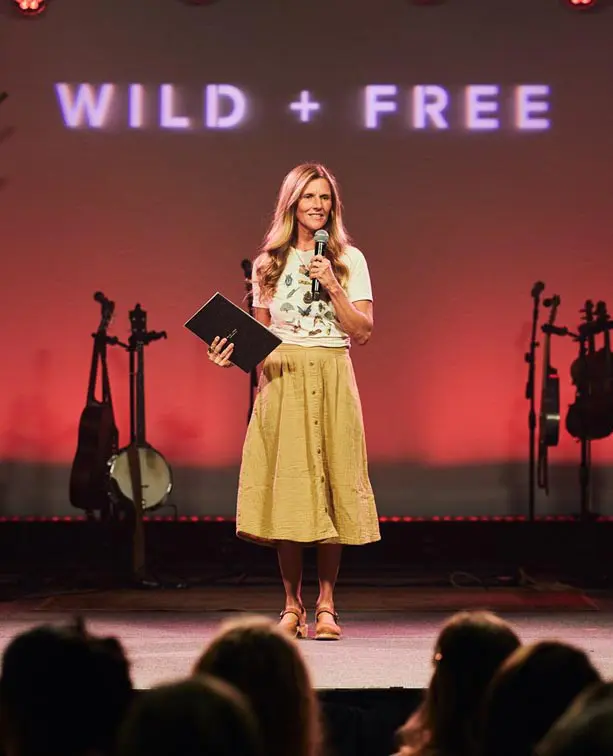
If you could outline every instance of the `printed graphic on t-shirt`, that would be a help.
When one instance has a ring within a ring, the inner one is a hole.
[[[307,266],[300,264],[295,278],[290,272],[280,279],[279,294],[285,300],[279,309],[287,315],[286,324],[296,333],[307,331],[309,336],[317,336],[323,334],[330,337],[334,323],[338,326],[338,321],[330,303],[327,299],[324,292],[320,292],[321,299],[313,302],[312,291],[312,281],[309,276]],[[305,325],[306,319],[313,321]]]
[[[313,301],[312,292],[312,281],[308,274],[308,264],[313,255],[290,248],[285,268],[278,281],[271,298],[266,301],[261,300],[257,272],[253,284],[253,299],[254,307],[266,307],[269,311],[271,319],[269,329],[285,343],[307,346],[345,347],[351,346],[350,338],[343,330],[327,291],[322,287],[319,301]],[[372,300],[372,289],[366,260],[360,250],[349,245],[341,259],[348,269],[348,279],[344,288],[350,302],[362,300]]]

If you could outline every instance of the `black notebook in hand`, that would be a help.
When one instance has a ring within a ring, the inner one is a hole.
[[[268,329],[245,311],[217,292],[185,323],[185,327],[210,346],[216,336],[227,339],[223,349],[231,342],[235,345],[230,358],[232,363],[248,373],[279,345],[283,342]]]

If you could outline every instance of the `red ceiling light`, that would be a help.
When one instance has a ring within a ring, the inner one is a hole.
[[[600,4],[597,0],[564,0],[565,4],[569,7],[574,10],[581,11],[592,11],[598,8]]]
[[[46,8],[46,0],[14,0],[17,8],[23,16],[36,16],[43,12]]]

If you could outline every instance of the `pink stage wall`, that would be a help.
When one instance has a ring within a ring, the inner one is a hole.
[[[66,487],[85,392],[98,309],[91,296],[99,289],[118,304],[111,334],[128,336],[128,311],[137,301],[148,311],[149,327],[169,334],[147,350],[148,439],[168,458],[175,474],[174,500],[182,513],[232,513],[248,400],[248,378],[238,370],[222,371],[209,366],[204,347],[182,325],[216,289],[238,302],[244,293],[240,260],[254,255],[268,224],[279,182],[290,167],[303,160],[325,161],[341,181],[349,230],[369,261],[375,295],[375,331],[370,344],[352,350],[362,396],[373,480],[382,514],[520,514],[526,511],[528,405],[524,397],[533,283],[539,279],[562,298],[558,322],[575,329],[585,298],[612,300],[611,166],[613,162],[613,7],[594,17],[566,11],[557,0],[496,0],[463,0],[429,8],[398,0],[342,0],[309,6],[295,0],[222,0],[204,8],[171,0],[51,0],[48,12],[36,19],[15,18],[5,0],[0,24],[1,88],[10,96],[0,107],[0,188],[3,369],[0,374],[0,508],[4,514],[71,513]],[[578,444],[563,431],[560,447],[553,451],[552,496],[538,499],[539,513],[576,511]],[[114,397],[123,440],[127,440],[127,356],[114,350],[110,356]],[[563,415],[574,394],[568,370],[578,347],[569,339],[556,338],[552,357],[561,374]],[[611,442],[594,444],[599,504],[607,512]],[[305,123],[289,106],[305,89],[320,106]]]

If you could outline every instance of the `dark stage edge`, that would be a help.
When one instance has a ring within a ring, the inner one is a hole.
[[[535,522],[515,521],[443,521],[381,522],[381,541],[362,547],[345,548],[340,580],[356,584],[457,585],[524,585],[532,580],[562,581],[577,587],[613,588],[613,521],[540,520]],[[0,522],[0,598],[11,598],[42,583],[80,587],[124,584],[130,571],[131,535],[129,526],[86,521],[32,522],[22,520]],[[149,521],[144,524],[148,567],[155,576],[201,584],[240,579],[277,581],[278,569],[274,550],[237,539],[233,520],[216,521]],[[307,550],[305,560],[306,580],[314,580],[314,550]]]

